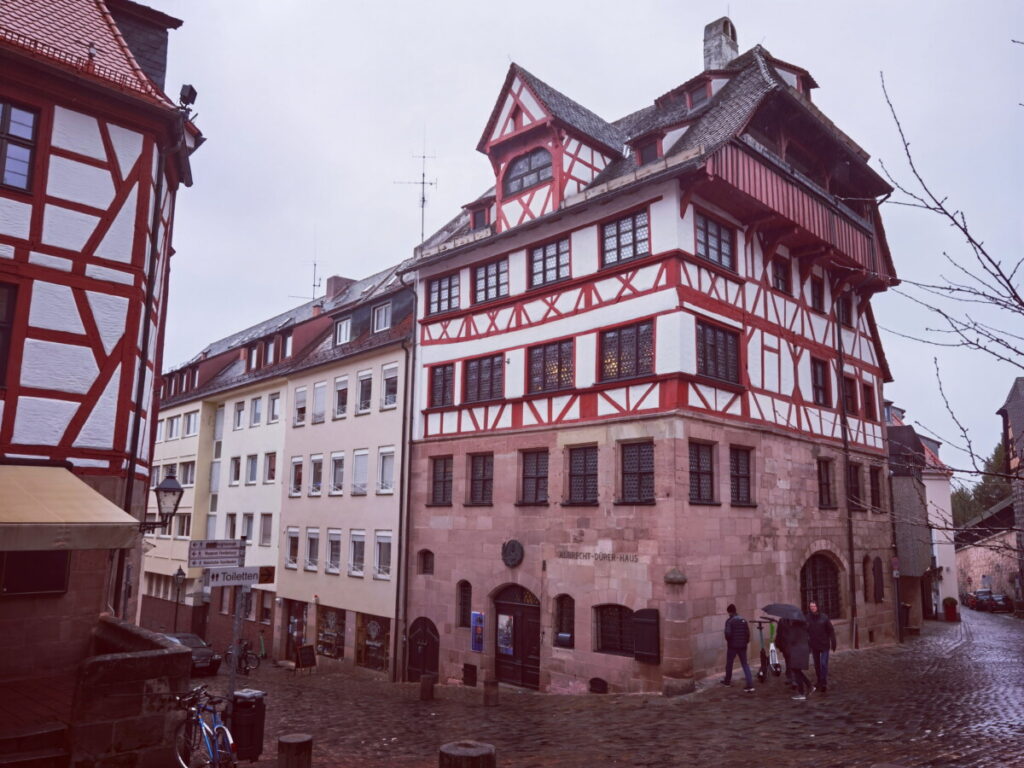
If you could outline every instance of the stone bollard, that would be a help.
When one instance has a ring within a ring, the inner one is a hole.
[[[499,702],[499,685],[497,679],[486,679],[483,684],[483,702],[485,707],[490,706],[498,706]]]
[[[420,701],[430,701],[434,699],[434,686],[436,682],[436,675],[429,673],[423,673],[420,678]]]
[[[497,768],[496,755],[494,745],[469,740],[448,743],[441,746],[439,753],[439,768]]]
[[[311,768],[312,762],[312,753],[313,737],[308,734],[287,734],[278,739],[278,768]]]

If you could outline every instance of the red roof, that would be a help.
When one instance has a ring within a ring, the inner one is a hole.
[[[0,45],[24,51],[30,55],[73,70],[81,75],[145,97],[149,100],[172,106],[167,99],[142,71],[128,48],[103,0],[46,0],[45,4],[37,0],[4,0],[0,5]]]

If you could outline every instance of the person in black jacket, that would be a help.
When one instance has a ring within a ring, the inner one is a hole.
[[[796,686],[789,660],[789,636],[791,624],[790,619],[782,618],[778,621],[775,644],[778,650],[782,655],[784,663],[784,677],[786,685],[790,690],[795,690]]]
[[[829,651],[836,651],[836,636],[834,628],[828,616],[820,612],[818,605],[814,602],[809,602],[808,623],[809,646],[816,673],[816,688],[824,694],[827,690],[827,684]]]
[[[738,657],[744,672],[746,684],[745,692],[754,692],[753,679],[747,659],[747,648],[750,638],[750,631],[746,620],[737,615],[737,609],[733,603],[727,606],[729,617],[726,622],[724,632],[727,648],[727,661],[725,677],[721,685],[730,686],[734,660]]]
[[[810,657],[808,626],[806,622],[793,620],[788,633],[789,644],[789,667],[792,671],[798,690],[796,695],[791,698],[795,700],[805,700],[812,689],[810,682],[805,673],[809,666],[809,655]]]

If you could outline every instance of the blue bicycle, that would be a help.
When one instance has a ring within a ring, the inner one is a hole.
[[[219,714],[228,700],[208,694],[207,686],[199,686],[188,693],[177,697],[178,704],[187,711],[186,719],[177,729],[175,739],[175,751],[180,768],[236,768],[235,746],[230,732]]]

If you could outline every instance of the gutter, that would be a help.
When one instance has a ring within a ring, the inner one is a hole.
[[[409,479],[411,472],[412,420],[411,415],[415,392],[415,354],[417,326],[418,298],[415,286],[405,282],[403,278],[407,271],[397,273],[402,286],[412,294],[411,322],[408,338],[402,342],[405,358],[406,387],[403,408],[402,434],[404,439],[399,493],[400,499],[398,538],[401,554],[397,561],[398,573],[395,601],[395,626],[392,635],[393,646],[392,651],[391,682],[405,682],[406,672],[408,596],[409,552],[408,531],[410,527]]]

